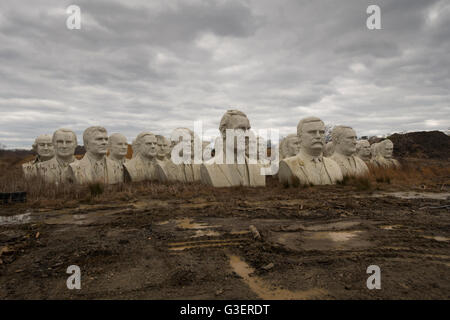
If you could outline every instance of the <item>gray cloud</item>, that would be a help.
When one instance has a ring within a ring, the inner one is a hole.
[[[445,129],[450,128],[450,6],[446,0],[380,0],[382,30],[371,31],[366,28],[366,8],[372,1],[346,0],[337,2],[333,0],[309,1],[284,0],[210,1],[199,0],[181,1],[77,1],[82,13],[82,30],[68,30],[65,25],[67,16],[65,10],[73,1],[46,0],[37,2],[29,0],[0,4],[0,142],[11,147],[29,147],[37,135],[51,132],[60,127],[72,127],[80,137],[84,129],[92,125],[103,125],[111,132],[123,132],[131,141],[140,131],[148,130],[167,135],[177,126],[192,127],[195,120],[203,120],[206,129],[216,128],[225,109],[238,108],[247,113],[253,128],[279,128],[282,135],[294,132],[300,118],[311,115],[321,116],[327,123],[352,125],[360,135],[384,134],[399,131]]]

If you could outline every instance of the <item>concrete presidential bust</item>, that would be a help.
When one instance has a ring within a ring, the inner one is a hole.
[[[371,162],[374,166],[378,167],[389,168],[400,168],[401,166],[397,160],[393,158],[393,143],[390,139],[385,139],[376,145],[375,155],[372,159]]]
[[[300,150],[300,141],[297,135],[298,134],[290,134],[281,140],[279,149],[280,153],[280,160],[297,155]]]
[[[165,137],[161,135],[156,135],[157,141],[156,167],[156,172],[159,181],[164,182],[183,181],[181,171],[181,167],[177,165],[172,162],[170,157],[171,149],[171,144],[169,140]]]
[[[128,147],[127,138],[123,135],[119,133],[113,133],[109,138],[108,145],[108,149],[109,153],[108,158],[113,161],[116,161],[122,164],[127,161],[126,154],[127,156],[128,151]]]
[[[125,173],[125,179],[135,182],[149,180],[158,180],[158,176],[156,170],[157,142],[156,136],[150,132],[143,132],[138,135],[133,143],[133,158],[130,160],[124,163]]]
[[[183,149],[178,148],[177,145],[183,141],[183,137],[190,139],[190,149],[188,149],[189,153],[184,157],[190,158],[190,163],[184,163],[177,164],[178,171],[174,171],[176,176],[177,181],[186,182],[193,182],[201,180],[200,171],[200,164],[194,163],[194,158],[195,144],[202,146],[201,140],[196,136],[192,130],[185,128],[180,127],[175,129],[171,134],[172,144],[173,145],[172,152],[176,152],[179,150],[178,154],[180,158],[184,158]],[[200,148],[201,153],[202,148]]]
[[[343,176],[360,176],[367,175],[369,171],[367,165],[360,158],[356,156],[356,139],[357,139],[355,131],[351,127],[343,126],[337,126],[333,128],[331,135],[334,146],[334,152],[331,157],[339,166],[342,172]]]
[[[83,140],[86,153],[82,159],[74,162],[69,165],[69,171],[73,182],[79,184],[93,183],[98,182],[108,184],[114,184],[123,182],[123,172],[121,168],[121,164],[106,157],[108,145],[108,136],[105,128],[97,126],[93,126],[86,129],[83,134]]]
[[[260,174],[262,166],[258,163],[254,164],[249,163],[248,154],[248,143],[241,145],[233,141],[231,149],[227,149],[226,136],[227,128],[237,134],[244,134],[248,137],[248,130],[250,130],[250,123],[245,113],[238,110],[228,110],[222,117],[219,128],[222,138],[222,145],[215,149],[215,157],[201,164],[201,179],[203,183],[216,187],[247,186],[257,187],[258,186],[265,186],[265,176]],[[244,163],[238,163],[238,153],[244,153]],[[234,163],[226,163],[227,153],[233,153],[227,158],[232,158]]]
[[[37,155],[35,159],[22,165],[23,172],[26,179],[30,179],[37,176],[37,164],[42,162],[47,161],[53,158],[55,153],[52,139],[52,135],[44,134],[37,137],[32,147],[33,150]]]
[[[323,157],[323,150],[325,143],[325,126],[322,120],[316,117],[309,117],[300,120],[297,129],[297,135],[300,140],[300,152],[295,156],[281,160],[278,174],[279,180],[283,184],[296,186],[299,185],[315,185],[334,184],[338,181],[342,180],[343,176],[339,166],[334,160]]]
[[[70,181],[69,165],[75,161],[74,153],[77,146],[77,135],[71,130],[62,128],[55,131],[52,137],[52,141],[55,152],[55,157],[42,163],[37,164],[37,175],[46,182],[57,184],[66,183]]]
[[[365,162],[369,162],[371,159],[371,148],[370,144],[368,140],[359,140],[357,141],[356,150],[356,155]]]

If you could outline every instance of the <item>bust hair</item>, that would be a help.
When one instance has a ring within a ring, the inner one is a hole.
[[[335,126],[332,131],[331,134],[331,139],[334,144],[338,144],[342,137],[345,131],[345,130],[349,129],[352,130],[354,129],[348,126],[343,126],[339,125],[341,126]]]
[[[297,127],[297,136],[300,137],[302,133],[303,127],[306,123],[317,122],[321,122],[323,125],[324,123],[320,118],[316,117],[306,117],[308,118],[301,119],[298,124]]]
[[[107,130],[103,127],[97,126],[93,126],[86,129],[83,134],[83,142],[85,146],[88,144],[89,140],[94,134],[94,133],[99,132],[107,134]]]
[[[56,145],[56,135],[58,132],[65,133],[70,133],[72,134],[75,145],[76,146],[78,145],[77,140],[77,136],[74,131],[73,131],[69,129],[63,128],[59,128],[61,129],[56,130],[53,135],[52,140],[53,144]]]
[[[225,114],[222,116],[219,127],[219,131],[224,135],[227,128],[228,129],[229,128],[231,120],[233,116],[242,116],[246,118],[248,122],[248,120],[247,115],[244,113],[238,110],[227,110]]]

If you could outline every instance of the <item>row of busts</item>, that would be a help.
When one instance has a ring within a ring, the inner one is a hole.
[[[366,140],[358,140],[355,132],[350,126],[335,126],[331,133],[331,141],[325,145],[325,125],[319,118],[311,117],[300,120],[297,129],[297,134],[288,135],[280,143],[280,157],[279,178],[280,182],[291,185],[314,185],[333,184],[343,179],[344,175],[357,177],[367,175],[369,171],[367,164],[377,167],[388,168],[400,168],[399,162],[392,158],[393,152],[393,144],[391,140],[387,139],[372,145]]]
[[[170,140],[162,136],[147,132],[140,133],[132,143],[133,156],[129,161],[126,157],[128,149],[127,138],[120,134],[114,134],[109,137],[104,127],[90,127],[83,132],[83,140],[86,153],[80,161],[73,156],[77,145],[77,135],[70,129],[57,129],[52,136],[46,135],[38,137],[33,147],[38,155],[35,160],[23,165],[26,178],[39,177],[49,183],[59,184],[64,183],[72,183],[83,184],[97,182],[112,184],[130,181],[192,182],[197,181],[216,187],[247,186],[265,186],[265,177],[262,173],[264,167],[270,166],[270,163],[249,161],[247,149],[245,155],[245,162],[228,164],[222,162],[228,152],[237,154],[237,144],[227,152],[225,137],[225,130],[246,132],[250,130],[250,122],[243,112],[236,110],[228,110],[221,119],[219,129],[223,148],[216,148],[214,156],[204,160],[201,164],[174,163],[171,158],[172,149],[179,141]],[[288,136],[280,142],[280,157],[278,177],[282,183],[312,185],[333,184],[347,176],[360,176],[368,173],[368,168],[363,157],[367,149],[365,145],[357,149],[356,134],[352,128],[343,126],[335,127],[332,133],[333,153],[328,157],[324,157],[325,145],[325,124],[318,118],[310,117],[301,120],[297,127],[297,134]],[[385,140],[377,145],[376,152],[377,156],[371,159],[374,164],[387,167],[399,163],[392,159],[392,142]],[[191,149],[194,145],[194,133],[186,128],[177,128],[191,139]],[[192,160],[195,153],[191,150]]]

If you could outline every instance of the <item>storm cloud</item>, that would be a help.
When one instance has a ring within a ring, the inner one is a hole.
[[[344,124],[354,127],[359,135],[374,135],[413,130],[447,130],[450,126],[450,4],[447,0],[341,0],[290,0],[248,0],[240,1],[202,0],[191,1],[43,0],[1,1],[0,11],[0,143],[9,147],[29,148],[36,136],[63,127],[73,128],[80,137],[84,129],[92,125],[104,125],[110,133],[121,132],[131,141],[139,132],[147,130],[168,136],[175,127],[193,127],[193,121],[202,120],[206,129],[217,128],[222,114],[228,109],[235,108],[246,112],[254,129],[279,128],[281,136],[295,132],[298,121],[305,116],[315,115],[332,125]],[[381,7],[381,30],[368,30],[366,26],[366,9],[372,3]],[[81,8],[81,30],[69,30],[66,26],[66,8],[73,3]]]

